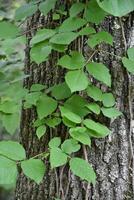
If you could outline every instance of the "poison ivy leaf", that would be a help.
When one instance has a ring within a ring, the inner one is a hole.
[[[44,174],[46,170],[46,168],[44,164],[41,160],[37,159],[31,159],[21,162],[21,167],[23,171],[24,174],[28,177],[33,180],[38,184],[42,181]]]
[[[65,82],[62,83],[54,86],[53,86],[51,90],[51,95],[57,99],[58,100],[64,99],[69,97],[70,95],[71,97],[71,92],[69,88]]]
[[[76,140],[72,139],[69,139],[65,140],[63,144],[61,146],[62,151],[68,154],[70,154],[78,151],[80,148],[81,147]]]
[[[0,156],[0,184],[3,185],[7,185],[11,184],[15,182],[17,178],[17,167],[15,162],[8,159],[2,156]]]
[[[65,55],[59,59],[58,64],[59,65],[63,67],[71,70],[78,69],[82,68],[85,64],[85,60],[82,54],[76,51],[72,51],[70,54],[70,57],[69,55]]]
[[[65,117],[62,117],[63,124],[67,126],[68,127],[75,127],[76,125],[77,124],[71,121]]]
[[[86,24],[87,23],[86,20],[82,19],[83,18],[73,17],[74,18],[70,17],[68,18],[63,22],[59,28],[59,32],[65,32],[74,31],[80,28]]]
[[[55,128],[55,126],[59,125],[61,122],[61,118],[54,117],[56,118],[49,118],[45,119],[45,125],[46,123],[49,127],[54,128]]]
[[[115,99],[112,93],[104,93],[102,97],[103,105],[106,107],[111,107],[115,105]]]
[[[15,160],[22,160],[26,158],[25,151],[22,145],[21,146],[18,142],[12,141],[1,141],[0,144],[0,153],[1,155],[9,158]]]
[[[74,94],[76,95],[74,95],[67,100],[64,104],[65,107],[74,113],[80,116],[81,117],[82,117],[86,116],[89,112],[89,110],[85,107],[88,102],[83,98],[81,96]]]
[[[108,135],[109,133],[110,135],[110,130],[105,126],[101,124],[90,119],[85,119],[83,122],[83,123],[89,130],[93,130],[92,131],[88,133],[91,133],[92,136],[100,138],[98,137],[101,137],[102,138]]]
[[[117,118],[119,116],[123,114],[115,108],[107,108],[103,107],[101,108],[103,115],[104,115],[109,118]]]
[[[96,79],[104,83],[108,86],[111,87],[111,76],[109,72],[109,69],[104,65],[100,63],[93,62],[88,64],[87,65],[87,69],[90,74]]]
[[[124,66],[130,73],[134,74],[134,59],[132,60],[129,59],[125,57],[123,57],[122,60]]]
[[[86,90],[88,95],[89,96],[95,100],[96,101],[102,101],[102,96],[103,94],[101,90],[95,86],[91,85],[90,84]]]
[[[110,33],[109,33],[105,31],[100,31],[102,32],[99,32],[93,35],[91,35],[87,42],[90,47],[93,48],[97,45],[98,45],[103,42],[108,44],[113,45],[113,38]]]
[[[69,120],[75,123],[81,123],[81,119],[80,116],[72,112],[65,107],[61,106],[60,105],[60,109],[62,117],[65,117]]]
[[[38,6],[31,3],[28,4],[25,4],[18,8],[15,13],[15,19],[18,20],[22,20],[24,18],[31,16],[36,12],[38,8],[36,7]]]
[[[79,31],[79,35],[83,36],[84,35],[88,35],[96,33],[95,29],[92,27],[85,27]]]
[[[41,95],[41,92],[33,92],[28,94],[27,94],[25,98],[25,99],[26,104],[24,105],[36,105],[36,104],[39,99]]]
[[[101,1],[102,0],[97,0],[98,3],[101,8],[107,12],[114,16],[116,16],[120,17],[125,15],[129,13],[134,10],[134,4],[133,0],[123,0],[125,1],[119,0],[107,0],[109,1],[105,0]]]
[[[90,103],[86,105],[87,108],[96,114],[100,114],[100,108],[98,104],[94,103]]]
[[[61,149],[54,147],[55,148],[51,148],[50,151],[50,160],[51,168],[58,167],[63,165],[66,164],[67,160],[67,156],[64,152],[63,153]]]
[[[44,2],[40,3],[39,8],[39,9],[44,15],[45,17],[47,15],[50,10],[54,9],[55,5],[57,0],[47,0]]]
[[[71,159],[69,165],[70,163],[70,168],[73,173],[77,176],[81,178],[83,180],[85,180],[89,182],[90,183],[96,184],[95,183],[96,177],[95,173],[93,169],[88,162],[80,158],[74,157],[76,158],[73,158]]]
[[[49,96],[42,95],[38,101],[37,102],[37,113],[39,117],[39,119],[41,119],[48,116],[49,115],[55,111],[57,107],[57,101],[52,98],[48,97]]]
[[[0,38],[4,39],[15,38],[17,36],[18,32],[19,32],[17,27],[13,24],[9,22],[3,21],[1,22],[0,23]]]
[[[65,76],[65,80],[72,93],[76,91],[81,91],[86,89],[88,85],[88,79],[85,74],[85,73],[80,70],[74,70],[76,71],[71,71],[67,72],[67,74]]]
[[[2,120],[2,124],[3,126],[9,134],[13,135],[15,132],[17,128],[19,128],[20,121],[20,117],[19,113],[15,113],[11,114],[3,114],[1,120]]]
[[[102,22],[107,14],[105,11],[100,8],[95,0],[91,0],[87,5],[86,9],[85,10],[84,17],[87,21],[98,24]]]
[[[30,52],[31,57],[32,61],[34,61],[38,64],[42,63],[42,62],[47,60],[50,53],[51,53],[52,47],[48,45],[49,46],[45,46],[46,43],[42,43],[44,42],[37,44],[34,46],[32,48]]]
[[[40,119],[42,120],[38,119],[34,121],[33,124],[34,127],[38,127],[44,125],[44,119]]]
[[[46,126],[42,125],[43,126],[39,126],[36,130],[36,134],[39,139],[46,133]]]
[[[46,86],[41,84],[32,84],[31,88],[30,89],[31,92],[38,92],[46,88]]]
[[[66,49],[67,51],[67,45],[53,44],[51,42],[52,49],[59,52],[65,52]]]
[[[59,137],[55,137],[51,139],[49,143],[49,147],[51,148],[55,148],[60,146],[61,142],[61,138]]]
[[[4,102],[0,104],[0,111],[5,113],[10,114],[17,112],[19,108],[17,104],[15,102],[11,101],[4,101]]]
[[[60,14],[54,13],[53,16],[53,20],[59,20],[60,18]]]
[[[70,17],[74,17],[78,15],[78,14],[84,10],[85,6],[86,5],[80,2],[76,2],[78,3],[74,3],[71,7],[69,11],[70,15]]]
[[[78,33],[70,32],[66,32],[64,33],[59,33],[53,36],[50,40],[51,43],[63,45],[68,45],[74,40],[78,37]]]
[[[91,146],[91,141],[89,135],[86,131],[86,128],[84,127],[74,127],[76,128],[72,128],[69,130],[70,136],[71,134],[71,137],[85,145],[87,145]]]
[[[127,53],[130,60],[134,60],[134,47],[130,47],[132,48],[128,48]]]
[[[44,28],[46,29],[41,29],[37,31],[36,35],[32,38],[31,42],[30,40],[31,45],[34,45],[38,43],[48,39],[52,37],[54,34],[55,36],[56,31],[55,33],[55,30],[52,29],[48,29]]]

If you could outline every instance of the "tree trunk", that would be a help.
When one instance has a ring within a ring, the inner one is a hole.
[[[102,27],[110,32],[114,37],[114,48],[110,48],[104,44],[102,47],[103,51],[108,51],[109,54],[102,52],[93,59],[96,59],[102,61],[109,67],[112,75],[112,90],[117,100],[117,107],[124,113],[121,117],[115,120],[108,121],[107,123],[112,131],[110,135],[104,139],[92,140],[92,149],[87,149],[89,162],[92,164],[97,174],[97,181],[95,186],[88,185],[72,174],[68,169],[68,167],[61,167],[55,170],[50,170],[50,166],[46,160],[47,171],[43,181],[40,185],[35,184],[34,182],[26,178],[22,172],[20,172],[16,189],[16,200],[54,200],[54,198],[59,198],[62,200],[127,200],[133,200],[134,190],[134,178],[133,174],[134,168],[133,152],[134,144],[133,128],[134,118],[133,114],[134,110],[134,77],[127,74],[126,70],[122,66],[117,57],[112,56],[113,53],[120,57],[125,53],[124,42],[124,36],[125,34],[128,46],[132,46],[134,43],[133,15],[130,15],[124,19],[123,23],[120,23],[119,19],[115,18],[107,18],[101,26],[96,29],[101,29]],[[25,73],[31,76],[24,81],[24,86],[28,88],[34,83],[46,84],[49,86],[62,81],[64,76],[64,70],[55,66],[55,64],[60,55],[56,52],[51,55],[49,61],[38,65],[30,61],[30,47],[29,42],[34,34],[34,31],[30,31],[32,28],[41,24],[45,27],[53,27],[51,14],[45,19],[40,16],[40,13],[36,13],[27,23],[27,41],[25,65]],[[64,137],[65,129],[63,125],[55,129],[49,129],[40,142],[35,135],[35,130],[32,126],[32,122],[36,117],[36,113],[34,109],[22,110],[21,130],[20,137],[21,142],[26,150],[28,159],[29,158],[46,150],[46,147],[50,138],[59,135]],[[82,38],[76,41],[71,48],[81,51],[87,56],[89,57],[90,52],[88,52],[85,43],[85,39]],[[106,121],[104,118],[104,124]]]

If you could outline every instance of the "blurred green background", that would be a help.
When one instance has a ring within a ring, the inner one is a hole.
[[[16,63],[18,68],[18,70],[22,71],[24,55],[23,54],[23,46],[22,48],[22,52],[20,49],[19,53],[20,59],[18,63],[18,60],[15,58],[17,57],[15,54],[13,58],[12,55],[12,49],[14,48],[14,44],[10,44],[10,41],[0,41],[0,57],[5,56],[4,54],[6,54],[6,59],[0,59],[0,68],[4,67],[5,70],[7,67],[9,73],[12,71],[8,69],[12,67],[12,66],[14,63],[14,68]],[[14,17],[16,8],[20,7],[26,1],[22,0],[0,0],[0,21],[5,20],[14,21]],[[0,200],[14,200],[14,195],[15,183],[12,185],[0,185]],[[7,133],[6,129],[2,127],[2,124],[0,120],[0,140],[7,139],[11,140],[13,139],[17,140],[19,130],[17,130],[15,135],[11,135],[8,133]],[[2,83],[1,85],[2,80],[0,80],[0,96],[1,98],[2,88]],[[9,64],[10,62],[10,66]],[[13,63],[12,62],[13,60]],[[10,75],[11,77],[11,74]]]

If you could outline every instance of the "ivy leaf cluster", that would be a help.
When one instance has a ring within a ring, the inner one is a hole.
[[[112,81],[111,75],[108,67],[103,63],[93,62],[93,56],[100,51],[99,47],[102,43],[113,46],[113,38],[111,34],[105,31],[96,32],[94,25],[101,23],[105,18],[109,14],[120,17],[134,10],[134,4],[132,0],[123,1],[119,0],[102,0],[92,0],[86,3],[79,2],[72,4],[67,15],[66,10],[59,9],[55,10],[56,0],[47,0],[40,3],[35,1],[24,5],[17,9],[15,15],[16,23],[4,21],[0,21],[0,38],[4,47],[7,45],[6,40],[12,45],[12,42],[21,45],[24,38],[20,37],[21,31],[17,25],[20,21],[32,16],[38,10],[46,17],[51,10],[53,13],[53,20],[58,21],[64,14],[64,21],[55,28],[39,28],[33,37],[30,42],[30,55],[31,61],[39,64],[48,60],[52,52],[56,51],[62,53],[62,56],[58,59],[55,67],[60,67],[66,70],[65,76],[63,82],[53,85],[50,87],[37,83],[32,85],[30,89],[22,88],[21,81],[26,76],[22,73],[14,77],[12,71],[7,75],[1,66],[7,66],[6,59],[12,60],[11,58],[17,50],[0,54],[0,78],[3,87],[0,92],[0,118],[3,125],[10,134],[14,133],[18,126],[21,106],[21,101],[23,101],[23,108],[28,109],[35,108],[37,116],[32,125],[35,129],[37,138],[40,141],[50,128],[53,129],[62,124],[66,127],[67,139],[62,141],[60,137],[51,138],[49,142],[47,151],[28,159],[26,157],[25,149],[18,142],[8,141],[4,141],[0,142],[0,184],[10,184],[16,179],[18,172],[17,167],[20,167],[25,175],[39,184],[42,180],[46,170],[44,160],[49,158],[51,169],[65,165],[68,165],[73,174],[88,182],[95,184],[96,176],[92,166],[84,158],[75,157],[75,153],[79,151],[83,145],[92,148],[92,138],[103,138],[109,135],[111,132],[108,127],[95,119],[102,115],[111,119],[121,116],[122,114],[116,107],[116,101],[114,96],[111,91]],[[70,49],[70,44],[81,37],[85,37],[87,45],[93,54],[87,60],[82,52]],[[129,48],[126,57],[121,58],[124,66],[129,72],[134,73],[134,48]],[[100,88],[94,85],[94,80],[108,89],[105,92]],[[7,80],[11,80],[9,84]]]

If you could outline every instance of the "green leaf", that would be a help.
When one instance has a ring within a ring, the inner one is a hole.
[[[2,185],[6,185],[11,184],[15,182],[17,178],[17,168],[16,163],[2,156],[0,156],[0,184]]]
[[[78,3],[74,3],[71,7],[69,11],[70,15],[70,17],[74,17],[78,15],[78,14],[84,10],[85,6],[86,5],[80,2],[76,2]]]
[[[76,71],[71,71],[67,72],[67,74],[65,76],[65,80],[72,93],[77,91],[81,91],[86,89],[88,85],[88,79],[84,72],[83,72],[80,70],[74,70]]]
[[[44,119],[40,119],[42,120],[38,119],[34,121],[33,124],[34,127],[38,127],[42,125],[44,125]]]
[[[1,141],[0,144],[0,153],[1,155],[9,158],[15,160],[22,160],[26,158],[25,151],[22,145],[21,146],[18,142],[12,141]]]
[[[95,29],[92,27],[85,27],[79,31],[79,35],[83,36],[84,35],[88,35],[96,33]]]
[[[46,117],[51,114],[56,110],[57,106],[57,101],[52,98],[48,97],[49,96],[42,95],[38,101],[37,102],[37,113],[39,117],[39,119],[41,119],[45,117]]]
[[[69,139],[65,140],[63,144],[61,146],[62,151],[68,154],[70,154],[78,151],[80,148],[81,147],[76,140],[72,139]]]
[[[88,64],[87,65],[87,69],[90,74],[96,79],[104,83],[108,86],[111,87],[111,76],[109,72],[109,69],[104,65],[100,63],[93,62]]]
[[[105,126],[90,119],[85,119],[83,122],[83,123],[90,131],[89,132],[89,136],[91,133],[91,136],[99,138],[99,137],[102,138],[110,134],[110,130]]]
[[[70,95],[71,97],[71,92],[69,88],[65,82],[61,83],[52,87],[51,90],[51,95],[57,99],[58,100],[60,100],[68,98]]]
[[[15,25],[11,23],[6,21],[2,21],[1,23],[0,21],[0,38],[4,39],[15,38],[16,37],[18,33],[18,29]]]
[[[87,108],[96,114],[100,114],[100,108],[98,104],[94,103],[90,103],[86,105]]]
[[[88,162],[80,158],[74,157],[76,158],[73,158],[71,159],[69,165],[70,163],[70,168],[73,173],[77,176],[81,178],[83,180],[85,180],[89,182],[90,183],[96,184],[95,183],[96,177],[95,173],[93,169]]]
[[[62,121],[65,126],[70,127],[75,127],[76,125],[77,124],[69,120],[65,117],[62,117]]]
[[[103,105],[106,107],[111,107],[115,105],[115,99],[112,93],[104,93],[102,97]]]
[[[64,33],[59,33],[53,36],[50,40],[51,43],[64,45],[68,45],[74,40],[78,37],[78,33],[70,32],[66,32]]]
[[[52,148],[59,147],[61,143],[61,138],[59,137],[55,137],[51,139],[49,143],[49,147]]]
[[[80,116],[81,117],[82,117],[86,116],[89,112],[89,110],[84,106],[86,106],[88,102],[85,100],[87,99],[85,99],[80,96],[75,94],[76,95],[74,95],[67,100],[64,104],[65,107],[74,113]]]
[[[28,177],[33,180],[38,184],[40,184],[41,180],[42,181],[44,174],[46,170],[46,168],[44,164],[41,160],[37,159],[31,159],[21,162],[21,167],[23,171],[24,174]]]
[[[83,18],[73,17],[74,18],[71,17],[69,18],[68,18],[63,22],[59,28],[59,32],[67,32],[74,31],[80,28],[86,24],[87,23],[86,20],[82,19]]]
[[[54,127],[58,125],[61,123],[61,118],[55,118],[57,117],[53,118],[49,118],[45,119],[45,124],[52,128],[56,128]]]
[[[71,137],[85,145],[87,145],[91,146],[91,141],[89,135],[86,131],[87,129],[84,127],[74,127],[76,128],[71,128],[69,131],[69,132],[71,136]]]
[[[30,54],[32,61],[34,61],[38,64],[39,64],[47,60],[50,53],[51,53],[52,47],[50,46],[45,46],[46,43],[42,43],[44,42],[37,44],[31,48]]]
[[[34,45],[38,43],[48,39],[52,37],[54,34],[55,36],[56,31],[55,33],[55,30],[51,29],[47,29],[46,28],[38,30],[36,34],[32,39],[30,42],[32,46],[33,45]]]
[[[65,52],[67,49],[67,45],[53,44],[51,42],[52,49],[59,52]]]
[[[104,115],[109,118],[116,118],[121,115],[123,114],[115,108],[108,108],[102,107],[101,110],[103,114]]]
[[[36,130],[36,134],[39,139],[46,133],[46,126],[42,125],[43,126],[39,126]]]
[[[50,150],[50,160],[51,168],[53,168],[61,166],[65,164],[66,164],[67,160],[67,156],[64,152],[63,153],[61,149],[55,147],[51,149]]]
[[[81,119],[80,116],[72,112],[65,107],[61,106],[60,105],[60,109],[62,117],[65,117],[69,120],[75,123],[81,123]]]
[[[134,74],[134,59],[132,60],[129,59],[125,57],[123,57],[122,60],[124,66],[130,73]]]
[[[27,4],[25,4],[18,8],[15,13],[15,18],[16,20],[20,20],[27,17],[31,16],[36,12],[38,8],[37,9],[37,5],[34,5],[31,3]]]
[[[93,48],[97,45],[98,45],[103,42],[108,44],[113,45],[113,38],[111,34],[105,31],[100,31],[102,32],[99,32],[93,35],[91,35],[87,42],[88,45],[92,48]]]
[[[31,92],[38,92],[46,88],[46,86],[41,84],[32,84],[31,88],[30,89]]]
[[[34,92],[27,94],[25,98],[26,104],[27,106],[27,104],[30,105],[36,105],[36,104],[40,97],[41,93],[42,92]]]
[[[65,55],[58,60],[58,65],[59,65],[65,68],[72,70],[77,69],[82,69],[80,68],[84,67],[85,63],[85,60],[82,54],[76,51],[72,51],[70,54],[70,57],[69,55]]]
[[[40,3],[39,8],[39,9],[43,14],[45,17],[53,8],[54,10],[55,5],[57,0],[47,0],[44,2]]]
[[[86,90],[88,95],[89,96],[95,100],[96,101],[102,101],[102,97],[103,93],[102,92],[98,87],[91,85],[90,84]]]
[[[3,114],[1,120],[2,120],[2,124],[8,133],[12,135],[14,134],[17,128],[19,128],[20,121],[20,117],[19,113],[14,113],[9,115],[5,114]]]
[[[87,2],[87,6],[84,13],[84,17],[87,21],[98,24],[102,22],[107,14],[107,13],[100,8],[95,0],[91,0],[88,4]]]
[[[134,10],[134,4],[133,0],[123,0],[125,1],[119,0],[106,0],[100,1],[102,0],[97,0],[97,2],[102,9],[114,16],[122,17],[123,16],[129,13]]]
[[[134,47],[130,47],[132,48],[128,48],[127,53],[130,60],[134,60]]]
[[[1,103],[0,106],[0,111],[6,113],[7,114],[11,114],[17,112],[19,108],[17,104],[13,101],[5,101]]]

